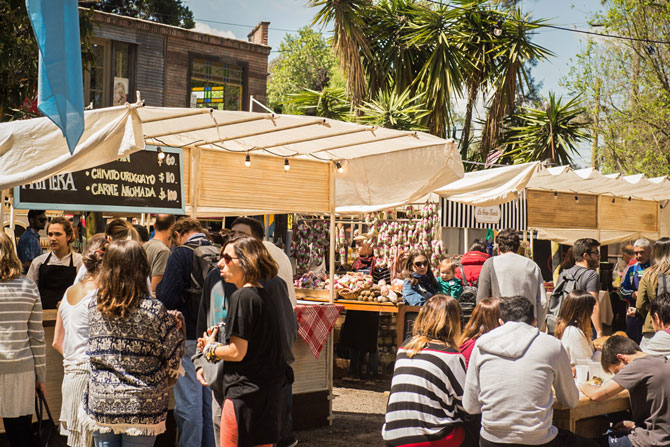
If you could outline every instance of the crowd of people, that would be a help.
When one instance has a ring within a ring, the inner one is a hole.
[[[264,239],[263,224],[252,218],[237,218],[226,236],[209,234],[196,219],[157,215],[152,239],[123,219],[108,221],[105,232],[91,236],[83,255],[72,250],[73,230],[69,220],[55,217],[48,222],[40,210],[29,214],[30,226],[15,248],[12,239],[0,232],[0,344],[0,413],[11,447],[31,446],[31,423],[36,389],[45,393],[46,351],[42,309],[57,309],[53,346],[63,357],[62,400],[59,431],[73,447],[151,446],[166,429],[169,390],[174,389],[178,442],[181,447],[294,446],[291,413],[293,345],[296,339],[295,294],[290,261],[283,251]],[[51,250],[42,255],[38,232],[45,227]]]
[[[440,278],[436,280],[425,252],[414,251],[408,256],[403,294],[406,304],[421,306],[410,337],[399,347],[382,434],[387,445],[436,447],[465,446],[626,446],[645,447],[670,445],[670,412],[669,407],[670,382],[670,238],[662,238],[653,244],[640,239],[629,249],[636,258],[621,269],[623,298],[628,302],[628,336],[612,335],[597,349],[593,341],[603,335],[599,306],[599,242],[593,239],[578,239],[571,248],[574,259],[564,265],[553,293],[547,296],[539,265],[517,253],[521,242],[515,230],[503,230],[497,235],[497,254],[491,257],[483,251],[473,258],[480,260],[475,269],[470,261],[459,277],[452,273],[460,271],[450,262],[440,263]],[[630,393],[630,414],[609,415],[613,427],[597,439],[586,439],[552,425],[554,402],[571,408],[577,406],[580,391],[593,401],[601,401],[624,390]],[[477,288],[477,304],[469,319],[464,317],[458,301],[459,289],[445,287],[452,278],[465,278]],[[599,361],[604,373],[613,375],[603,386],[576,381],[576,365],[594,360]],[[472,247],[484,249],[479,240]]]

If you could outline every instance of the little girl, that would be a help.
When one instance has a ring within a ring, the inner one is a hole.
[[[461,280],[455,277],[455,270],[456,264],[447,259],[440,261],[438,283],[440,289],[440,293],[451,296],[458,299],[463,291],[463,286]]]

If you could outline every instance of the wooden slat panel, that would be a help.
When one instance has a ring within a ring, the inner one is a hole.
[[[658,231],[658,203],[654,201],[636,200],[637,199],[629,200],[622,198],[616,198],[614,203],[612,203],[612,197],[600,196],[598,207],[598,217],[601,230],[633,230],[654,232]]]
[[[241,153],[230,153],[206,149],[201,149],[200,171],[198,179],[198,206],[240,209],[258,209],[279,212],[301,212],[324,213],[329,211],[329,163],[295,159],[290,159],[290,169],[287,173],[283,168],[284,162],[282,158],[252,154],[251,167],[244,166],[245,155]]]
[[[575,201],[575,193],[559,193],[556,198],[553,191],[527,190],[528,226],[536,228],[574,228],[597,229],[597,195],[578,194],[579,200]]]
[[[184,201],[185,205],[191,205],[192,203],[190,191],[191,164],[190,148],[184,147],[182,150],[183,176],[184,190]]]
[[[328,351],[328,344],[326,343],[323,348],[318,359],[316,359],[303,339],[298,335],[293,351],[296,360],[292,365],[295,376],[295,381],[293,385],[293,393],[298,394],[323,390],[328,390],[327,371],[327,362],[333,360],[329,358]]]

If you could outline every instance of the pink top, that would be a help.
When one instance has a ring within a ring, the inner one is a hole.
[[[466,364],[466,368],[468,367],[469,361],[471,354],[476,342],[476,339],[472,339],[465,341],[459,348],[459,352],[462,354],[465,359]]]

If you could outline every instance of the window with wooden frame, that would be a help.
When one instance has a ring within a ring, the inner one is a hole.
[[[190,106],[212,108],[220,110],[242,110],[244,86],[244,71],[243,67],[223,62],[196,57],[191,60],[191,75]]]
[[[132,93],[135,87],[135,63],[136,45],[128,43],[101,39],[94,39],[92,49],[94,59],[90,69],[84,71],[84,103],[94,108],[122,105],[133,100]]]

